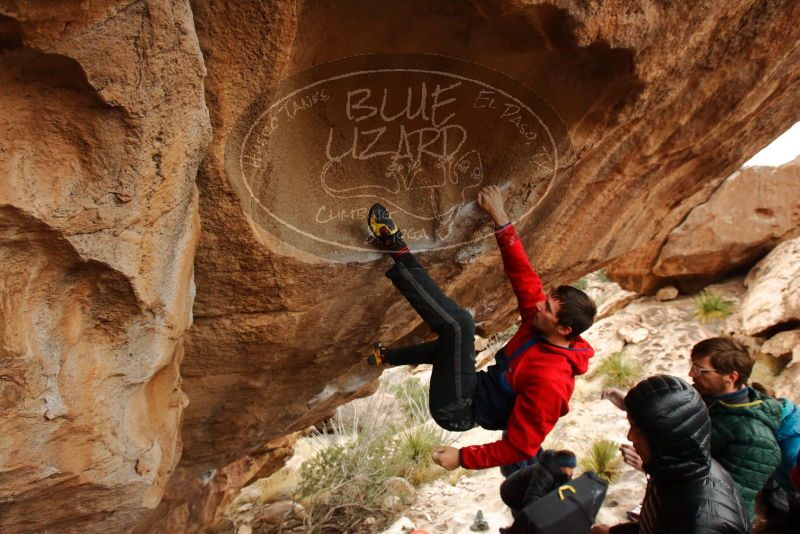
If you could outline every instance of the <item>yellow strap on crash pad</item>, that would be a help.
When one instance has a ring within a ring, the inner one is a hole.
[[[563,485],[558,488],[558,494],[561,501],[565,500],[564,492],[567,490],[571,491],[573,493],[577,493],[574,487],[573,487],[569,485]]]

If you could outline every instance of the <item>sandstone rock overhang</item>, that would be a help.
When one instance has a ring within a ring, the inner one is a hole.
[[[181,389],[179,369],[193,302],[193,258],[199,232],[195,179],[199,162],[211,137],[202,84],[203,67],[188,4],[180,2],[0,2],[0,400],[0,532],[117,531],[132,528],[158,504],[180,456],[180,429],[186,398]]]
[[[157,476],[115,449],[112,462],[93,464],[99,487],[80,468],[56,467],[75,474],[73,490],[49,507],[14,498],[26,490],[5,484],[0,525],[5,531],[20,528],[5,517],[33,517],[39,530],[56,528],[193,530],[212,523],[226,492],[224,480],[209,481],[273,439],[320,420],[338,404],[369,389],[360,354],[372,341],[406,342],[424,335],[410,307],[396,300],[382,274],[385,259],[337,264],[273,238],[247,207],[227,164],[227,148],[240,117],[255,101],[278,93],[282,81],[323,63],[365,53],[442,54],[493,69],[534,91],[561,117],[576,155],[567,180],[538,198],[522,176],[509,176],[509,195],[536,206],[519,227],[525,246],[547,284],[570,281],[632,250],[642,254],[659,249],[668,233],[702,197],[704,186],[725,177],[799,118],[800,4],[789,2],[674,3],[477,1],[457,4],[446,0],[397,2],[350,0],[339,2],[142,0],[137,2],[98,0],[79,4],[0,2],[0,63],[5,71],[20,47],[73,60],[85,79],[84,90],[101,101],[109,129],[122,128],[125,153],[116,157],[117,144],[79,129],[64,147],[97,154],[97,172],[66,173],[56,159],[52,167],[75,192],[119,176],[108,205],[102,191],[81,199],[76,219],[60,221],[58,214],[76,209],[75,196],[63,195],[52,205],[9,197],[0,184],[1,203],[32,212],[73,245],[81,262],[99,260],[124,276],[141,302],[139,322],[174,325],[155,350],[130,352],[148,371],[137,378],[153,400],[189,398],[178,437],[179,399],[168,414],[151,403],[153,440],[174,447],[158,462]],[[515,309],[489,240],[486,246],[456,254],[441,250],[422,257],[448,293],[469,308],[485,333],[511,324]],[[44,496],[54,494],[44,473],[29,484]],[[74,229],[93,222],[96,209],[102,231],[77,235]],[[44,466],[40,449],[29,447],[23,462]],[[53,88],[23,77],[14,84],[44,92]],[[118,395],[107,400],[121,414],[130,397]],[[27,184],[45,183],[24,166],[20,175]],[[115,435],[128,436],[126,421],[112,418]],[[114,482],[134,480],[124,502]],[[57,343],[52,354],[86,357],[86,349],[73,354]],[[175,371],[168,380],[155,380],[164,363]],[[82,500],[85,514],[70,513],[69,501]],[[156,513],[146,514],[160,498],[167,477],[171,481]],[[289,192],[299,178],[292,174],[280,177]],[[182,441],[183,453],[174,475],[169,475]],[[80,124],[79,109],[61,110]],[[126,330],[114,335],[123,341],[138,335]],[[0,164],[7,164],[16,152],[3,151]],[[193,303],[194,322],[190,330],[187,309]],[[90,432],[105,434],[99,426],[89,422]],[[484,121],[483,129],[497,128],[496,121]],[[195,249],[198,215],[202,229]],[[298,204],[308,196],[298,187]],[[94,330],[78,334],[88,341]],[[28,139],[37,154],[36,136]]]

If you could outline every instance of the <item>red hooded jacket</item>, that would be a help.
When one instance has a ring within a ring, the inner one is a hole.
[[[585,374],[594,351],[585,340],[578,336],[570,342],[569,348],[558,346],[541,339],[523,351],[511,361],[503,376],[515,395],[504,438],[494,443],[460,448],[460,463],[465,468],[478,469],[510,464],[533,457],[560,417],[569,412],[568,404],[574,389],[574,375]],[[547,299],[539,277],[532,267],[512,224],[508,224],[495,232],[506,272],[513,288],[522,320],[520,328],[502,350],[509,357],[538,334],[531,320],[538,312],[537,304]]]

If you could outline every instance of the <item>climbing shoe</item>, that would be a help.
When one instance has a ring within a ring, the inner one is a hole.
[[[367,361],[369,365],[374,366],[384,365],[388,365],[385,359],[384,354],[386,348],[384,344],[380,342],[378,342],[373,345],[371,354],[368,356]]]
[[[407,248],[400,231],[392,220],[388,211],[383,205],[376,203],[370,209],[368,215],[368,225],[373,235],[381,245],[383,249],[390,251],[399,251]]]

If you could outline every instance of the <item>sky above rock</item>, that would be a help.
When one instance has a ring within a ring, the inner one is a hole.
[[[781,135],[759,152],[752,158],[743,165],[744,167],[757,166],[779,166],[791,161],[800,154],[800,122],[797,122],[788,130]]]

